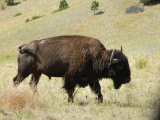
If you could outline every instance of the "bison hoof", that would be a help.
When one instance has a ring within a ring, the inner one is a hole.
[[[101,97],[102,98],[98,98],[98,103],[103,103],[103,98]]]
[[[15,87],[16,87],[20,84],[18,82],[14,82],[13,85]]]
[[[73,103],[73,98],[68,98],[68,103]]]

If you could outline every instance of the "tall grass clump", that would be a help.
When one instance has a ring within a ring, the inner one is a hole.
[[[147,60],[146,62],[145,58],[141,58],[139,59],[135,59],[136,67],[138,69],[142,69],[146,67],[147,65]]]
[[[17,88],[13,87],[9,87],[5,89],[0,92],[0,106],[3,107],[13,110],[20,110],[26,108],[32,108],[34,105],[34,95],[31,89],[30,88],[23,85],[18,86]]]

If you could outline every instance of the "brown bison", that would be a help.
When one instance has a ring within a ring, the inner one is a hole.
[[[31,78],[30,83],[31,88],[35,91],[37,90],[37,85],[39,81],[41,74],[44,74],[50,78],[53,77],[63,77],[64,81],[63,87],[68,94],[68,102],[73,101],[73,95],[76,85],[83,87],[89,85],[92,90],[98,95],[98,102],[103,102],[103,97],[101,93],[101,88],[99,82],[102,78],[111,78],[113,81],[115,89],[118,89],[123,84],[130,82],[131,78],[130,77],[130,70],[127,57],[122,53],[122,49],[120,50],[106,50],[102,43],[98,40],[94,38],[82,36],[57,36],[59,37],[54,37],[41,40],[36,40],[29,43],[23,45],[18,48],[19,52],[18,59],[18,74],[14,77],[13,82],[15,86],[19,85],[25,78],[32,74]]]

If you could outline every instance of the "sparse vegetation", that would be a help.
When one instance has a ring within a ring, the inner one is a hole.
[[[31,20],[34,20],[42,17],[44,16],[33,16]]]
[[[22,13],[17,13],[13,16],[16,17],[22,15]]]
[[[38,19],[44,16],[33,16],[32,19],[27,18],[25,21],[26,23],[36,19]]]
[[[94,11],[94,15],[95,15],[95,11],[97,11],[99,6],[99,2],[95,1],[93,1],[90,9],[93,11]]]
[[[56,13],[60,11],[59,9],[57,10],[52,11],[52,13]]]
[[[141,69],[145,68],[147,64],[147,62],[145,58],[141,58],[139,59],[135,59],[136,64],[136,68]]]
[[[113,90],[113,88],[114,90],[113,85],[110,85],[106,87],[110,90]]]
[[[4,1],[8,4],[6,5],[10,5],[14,4],[14,0],[6,0]]]
[[[28,18],[25,20],[26,23],[30,21]]]
[[[65,9],[58,9],[58,10],[54,10],[54,11],[52,11],[52,13],[56,13],[61,11],[67,9],[66,7]],[[69,8],[69,7],[68,7]]]

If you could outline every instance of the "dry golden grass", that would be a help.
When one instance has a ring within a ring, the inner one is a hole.
[[[132,79],[131,83],[124,85],[118,90],[114,90],[112,85],[112,81],[108,79],[104,79],[100,82],[102,89],[102,93],[104,97],[104,104],[98,104],[96,97],[91,91],[89,87],[82,89],[76,88],[75,92],[74,103],[67,104],[67,95],[63,89],[61,88],[63,83],[62,78],[52,78],[52,80],[48,80],[48,78],[44,76],[41,77],[40,82],[38,86],[38,93],[34,96],[28,84],[29,80],[30,79],[26,79],[20,86],[16,88],[12,87],[12,78],[17,73],[10,73],[11,70],[18,66],[14,63],[7,63],[1,64],[0,71],[4,73],[0,78],[1,83],[0,88],[0,115],[3,118],[8,119],[12,118],[17,119],[59,119],[63,119],[67,120],[72,119],[112,119],[132,119],[149,120],[155,117],[154,112],[157,107],[159,100],[160,95],[158,91],[160,83],[159,84],[160,72],[160,64],[155,59],[148,57],[147,66],[143,69],[137,69],[136,66],[135,58],[129,57],[130,65],[132,73]]]
[[[9,86],[7,86],[9,87],[1,91],[0,96],[0,105],[3,106],[8,107],[8,109],[14,110],[18,110],[18,111],[24,108],[34,108],[34,95],[32,91],[25,86],[23,85],[22,85],[18,87],[17,88]]]

